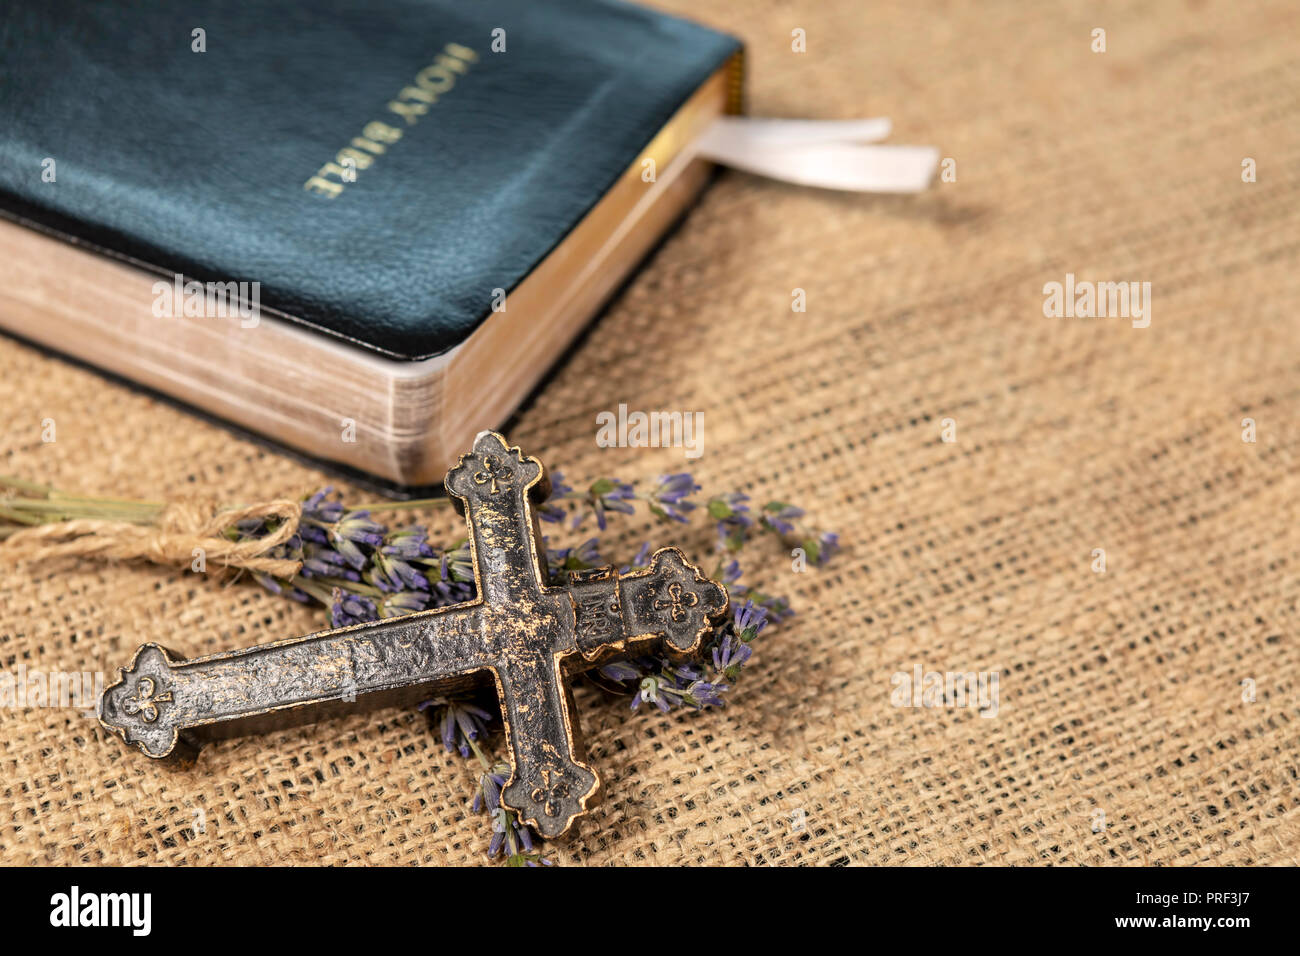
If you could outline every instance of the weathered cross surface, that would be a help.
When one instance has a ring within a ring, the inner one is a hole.
[[[445,478],[445,487],[466,519],[477,591],[474,601],[188,660],[156,644],[145,644],[100,699],[100,724],[151,757],[189,763],[204,740],[242,735],[309,721],[365,705],[394,706],[486,681],[496,684],[513,771],[501,801],[545,837],[563,835],[596,796],[600,781],[584,761],[566,676],[621,655],[660,647],[672,656],[689,656],[728,606],[726,589],[706,577],[675,548],[657,550],[647,568],[623,576],[613,567],[570,575],[564,586],[551,586],[535,508],[549,496],[549,480],[540,461],[509,447],[500,435],[485,431]]]

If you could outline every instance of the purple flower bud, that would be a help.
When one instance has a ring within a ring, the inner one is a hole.
[[[743,605],[736,608],[734,612],[734,629],[743,640],[747,634],[749,638],[756,636],[767,623],[767,608],[754,604],[751,600],[746,600]]]
[[[332,593],[333,599],[331,610],[332,623],[334,627],[342,627],[375,620],[379,618],[378,609],[370,598],[334,588]]]
[[[805,511],[794,506],[779,502],[770,502],[764,508],[763,521],[770,527],[782,534],[791,534],[795,530],[792,522],[803,516]]]

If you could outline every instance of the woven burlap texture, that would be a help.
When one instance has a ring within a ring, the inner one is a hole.
[[[548,849],[558,864],[1160,864],[1297,862],[1298,685],[1300,331],[1291,312],[1300,295],[1300,9],[1293,4],[1161,3],[1135,8],[1047,4],[755,3],[671,0],[670,6],[740,35],[748,43],[750,111],[758,115],[895,118],[894,142],[935,143],[957,175],[921,197],[873,197],[813,191],[725,173],[509,427],[509,438],[578,482],[606,474],[643,480],[688,466],[708,491],[735,489],[803,504],[816,525],[840,530],[846,549],[828,568],[794,574],[789,556],[768,545],[746,577],[795,599],[798,617],[766,635],[726,709],[662,715],[580,692],[579,715],[607,794],[571,842]],[[394,709],[206,747],[192,771],[170,771],[125,748],[74,709],[0,710],[0,852],[5,863],[460,864],[483,862],[488,831],[469,810],[474,765],[445,752],[422,714]],[[304,493],[329,477],[159,401],[10,340],[0,341],[0,470],[87,493],[243,501]],[[84,562],[0,570],[0,665],[112,673],[145,640],[194,656],[309,632],[324,616],[258,589],[147,565]],[[703,411],[705,455],[688,463],[679,449],[598,449],[594,416],[617,407]],[[1042,286],[1072,273],[1085,280],[1151,282],[1151,327],[1120,318],[1045,318]],[[999,712],[892,707],[893,674],[923,670],[1000,672]],[[643,539],[676,544],[711,565],[711,529],[660,529],[639,518],[616,523],[606,551],[625,561]],[[42,443],[42,420],[57,422],[57,442]],[[807,313],[791,311],[793,289],[806,291]],[[1257,161],[1257,182],[1242,182],[1243,159]],[[794,29],[806,30],[807,52],[790,50]],[[1093,28],[1106,29],[1106,52],[1093,52]],[[1257,441],[1243,441],[1243,418],[1254,419]],[[369,495],[340,482],[350,502]]]

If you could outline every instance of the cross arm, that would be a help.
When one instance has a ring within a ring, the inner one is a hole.
[[[684,658],[696,652],[702,639],[728,609],[728,593],[722,586],[703,575],[676,547],[656,550],[646,568],[621,576],[613,567],[572,574],[569,592],[574,609],[576,645],[586,663],[595,662],[617,653],[641,651],[657,646],[671,657]]]
[[[187,660],[154,643],[141,646],[127,669],[101,694],[99,723],[149,756],[184,763],[192,762],[202,741],[247,734],[316,720],[337,712],[413,702],[434,693],[469,684],[491,663],[478,636],[480,608],[472,604],[319,632],[311,635]]]

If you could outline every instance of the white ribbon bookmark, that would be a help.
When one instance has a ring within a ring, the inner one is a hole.
[[[928,188],[940,159],[937,148],[899,145],[871,145],[888,136],[892,125],[887,117],[856,120],[801,120],[736,117],[720,117],[692,144],[697,154],[716,163],[775,179],[807,186],[863,192],[917,192]]]

